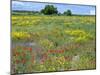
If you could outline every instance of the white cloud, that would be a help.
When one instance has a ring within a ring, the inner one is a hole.
[[[15,5],[24,5],[24,3],[23,2],[13,1],[12,0],[12,4]]]
[[[90,10],[90,15],[95,15],[95,10]]]

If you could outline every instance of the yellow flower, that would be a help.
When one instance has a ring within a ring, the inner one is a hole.
[[[40,45],[41,45],[47,49],[49,49],[53,47],[54,46],[53,42],[52,42],[47,39],[42,39],[39,41]]]
[[[25,39],[30,37],[30,33],[29,35],[27,32],[12,32],[12,38],[15,39],[19,39],[17,38],[21,39]]]
[[[92,34],[91,36],[90,34],[85,32],[86,31],[80,30],[65,30],[65,33],[69,35],[74,37],[74,39],[76,42],[85,41],[92,38]]]

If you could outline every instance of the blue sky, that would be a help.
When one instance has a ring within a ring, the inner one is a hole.
[[[49,5],[47,4],[51,5],[55,5],[53,6],[57,7],[58,11],[62,13],[67,10],[70,9],[71,10],[73,14],[87,15],[95,15],[95,6],[89,6],[75,5],[63,4],[59,4],[47,3],[43,3],[29,2],[24,2],[16,1],[12,1],[12,10],[21,10],[34,11],[32,10],[37,11],[39,11],[45,7],[45,5]]]

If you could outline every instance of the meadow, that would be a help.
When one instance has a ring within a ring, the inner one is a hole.
[[[12,15],[12,33],[11,31],[12,39],[12,73],[22,73],[47,72],[61,71],[78,70],[95,69],[96,67],[96,39],[96,27],[95,16],[68,16],[44,15],[39,15],[41,16],[35,15]]]

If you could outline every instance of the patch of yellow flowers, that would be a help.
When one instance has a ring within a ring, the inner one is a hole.
[[[85,41],[92,38],[92,34],[91,36],[90,34],[85,32],[86,31],[80,30],[65,30],[65,33],[69,35],[74,37],[75,41],[78,42]]]
[[[69,34],[67,35],[78,36],[82,36],[87,35],[85,34],[87,33],[82,30],[65,30],[65,33]]]
[[[12,32],[12,38],[15,39],[25,39],[30,38],[30,34],[29,34],[26,32]]]
[[[62,65],[63,64],[64,65],[65,64],[65,60],[64,56],[60,56],[62,57],[57,58],[57,62]]]

